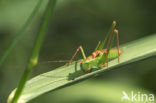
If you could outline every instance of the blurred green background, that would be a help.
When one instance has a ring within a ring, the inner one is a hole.
[[[70,59],[76,49],[80,45],[82,45],[84,49],[86,54],[89,55],[93,51],[99,40],[103,40],[104,36],[107,32],[113,20],[116,20],[118,24],[117,27],[119,30],[120,45],[155,33],[156,23],[156,12],[155,14],[156,6],[155,7],[156,1],[154,0],[146,1],[148,0],[58,0],[55,10],[51,19],[45,40],[40,52],[39,63],[36,68],[32,71],[31,78],[37,75],[51,70],[65,64],[63,63],[49,63],[46,61],[61,60],[66,60]],[[123,66],[114,70],[107,71],[101,75],[86,81],[69,87],[58,91],[51,92],[33,100],[29,103],[42,103],[44,102],[49,103],[53,102],[60,103],[104,103],[104,101],[107,103],[120,103],[121,95],[123,90],[145,91],[145,93],[152,93],[156,94],[156,58],[152,57],[138,62]],[[8,96],[11,91],[16,88],[30,56],[38,29],[41,22],[44,9],[48,0],[44,0],[42,6],[37,14],[33,20],[18,41],[16,45],[0,68],[0,103],[6,102]],[[0,56],[2,56],[5,50],[8,46],[15,34],[20,28],[29,16],[31,12],[35,6],[38,0],[1,0],[0,3]],[[81,58],[80,54],[77,59]]]

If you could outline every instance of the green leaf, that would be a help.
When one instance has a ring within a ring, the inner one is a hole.
[[[123,95],[123,91],[125,91],[128,95],[131,100],[131,92],[133,91],[134,94],[138,94],[139,91],[141,95],[142,94],[148,94],[146,95],[152,94],[151,92],[146,90],[139,86],[134,86],[134,84],[130,83],[125,83],[127,84],[120,82],[114,81],[108,80],[110,81],[104,80],[90,79],[75,85],[67,87],[67,88],[62,89],[58,90],[53,93],[48,93],[50,94],[46,95],[43,96],[44,100],[51,98],[52,102],[55,103],[143,103],[143,101],[138,101],[122,100]],[[30,102],[35,103],[43,99],[37,99],[39,100],[34,100]],[[155,103],[156,102],[148,101],[151,103]],[[144,100],[145,102],[145,98],[143,96]],[[58,98],[62,97],[61,98],[61,99]]]
[[[46,73],[41,74],[33,78],[27,82],[23,92],[22,93],[21,97],[19,98],[19,102],[27,102],[36,97],[50,91],[65,87],[81,81],[88,78],[95,76],[105,71],[105,70],[114,69],[120,66],[124,65],[141,60],[156,55],[156,47],[155,43],[156,39],[156,34],[153,34],[153,35],[140,39],[125,44],[120,46],[120,49],[122,49],[124,53],[120,56],[120,63],[118,63],[117,59],[115,59],[109,62],[109,64],[108,68],[106,67],[103,68],[81,76],[79,76],[82,72],[80,68],[81,68],[81,66],[79,62],[75,62],[68,66],[66,65]],[[15,90],[11,93],[11,94],[8,99],[9,100],[13,97]],[[71,79],[76,78],[73,80]]]

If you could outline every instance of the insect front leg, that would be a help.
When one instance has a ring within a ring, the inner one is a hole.
[[[86,57],[83,49],[82,46],[79,46],[76,50],[74,54],[67,64],[68,65],[71,63],[78,52],[80,50],[82,54],[83,58],[83,60],[86,60]]]

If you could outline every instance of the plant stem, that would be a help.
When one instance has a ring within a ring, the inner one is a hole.
[[[27,27],[31,21],[38,10],[43,0],[39,0],[37,4],[31,14],[21,28],[14,37],[10,43],[8,47],[5,51],[1,58],[0,59],[0,67],[4,61],[15,45],[19,38],[23,33],[24,31]]]
[[[21,94],[26,82],[33,67],[37,64],[39,52],[40,52],[40,49],[43,42],[44,36],[45,36],[49,21],[50,21],[50,16],[51,18],[52,11],[54,8],[56,1],[57,0],[49,0],[45,13],[42,24],[41,25],[40,30],[38,34],[38,36],[36,42],[34,46],[34,49],[32,50],[32,54],[29,60],[28,64],[25,69],[23,76],[22,76],[17,89],[13,98],[11,102],[12,103],[17,103],[18,100]]]

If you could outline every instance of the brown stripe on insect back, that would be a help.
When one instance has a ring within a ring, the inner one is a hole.
[[[107,49],[102,49],[104,50],[99,50],[95,51],[91,54],[92,55],[86,58],[87,59],[87,63],[88,62],[93,59],[94,59],[101,53],[107,53]],[[118,49],[110,49],[110,51],[118,51]],[[120,49],[120,51],[121,51],[121,50]],[[121,54],[121,53],[120,52],[120,54]]]
[[[98,50],[96,51],[91,54],[92,58],[96,58],[101,52],[102,54],[102,50]]]
[[[107,53],[107,49],[102,49],[104,50],[98,50],[92,53],[91,55],[93,59],[97,57],[100,53]],[[110,49],[110,51],[118,51],[118,49]]]

